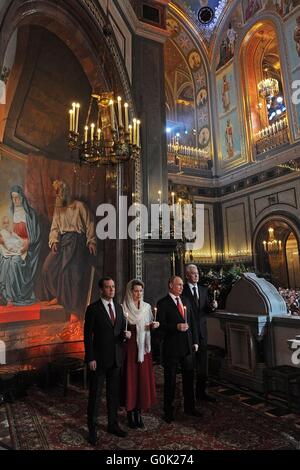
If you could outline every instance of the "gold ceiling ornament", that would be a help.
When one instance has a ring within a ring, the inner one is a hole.
[[[72,107],[69,111],[69,122],[68,145],[73,160],[78,163],[97,167],[104,164],[119,164],[131,160],[135,160],[139,158],[141,149],[140,136],[140,128],[141,122],[137,118],[133,118],[132,122],[129,121],[129,106],[126,102],[124,103],[119,95],[115,101],[113,91],[99,94],[91,94],[89,108],[84,128],[81,134],[79,127],[80,103],[73,102]],[[91,117],[92,108],[95,101],[97,105],[97,112],[93,120]]]

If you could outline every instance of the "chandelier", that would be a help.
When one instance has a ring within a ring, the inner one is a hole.
[[[122,99],[119,95],[115,101],[113,92],[108,92],[99,94],[92,94],[91,96],[88,113],[82,134],[79,129],[79,124],[80,104],[74,102],[69,112],[69,124],[68,145],[72,158],[76,160],[81,164],[86,164],[92,166],[99,166],[103,164],[118,164],[131,160],[135,160],[139,158],[141,149],[140,144],[140,120],[135,118],[129,124],[129,107],[128,103],[122,103]],[[97,106],[97,111],[91,120],[91,111],[95,101]]]
[[[282,250],[282,244],[281,240],[278,240],[275,238],[274,229],[271,225],[268,229],[268,241],[263,240],[264,251],[268,253],[269,254],[279,254]]]
[[[258,90],[259,94],[263,99],[267,99],[273,96],[276,96],[279,92],[279,85],[278,80],[277,80],[273,78],[265,78],[258,83]]]

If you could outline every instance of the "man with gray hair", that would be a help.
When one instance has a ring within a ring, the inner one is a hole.
[[[206,386],[208,379],[208,368],[207,345],[207,315],[215,310],[218,306],[216,301],[210,302],[208,295],[208,289],[199,283],[199,272],[197,266],[193,264],[189,264],[186,268],[186,277],[187,281],[184,286],[183,291],[184,298],[187,298],[190,303],[197,327],[197,331],[199,338],[199,348],[196,354],[196,370],[197,374],[196,379],[196,399],[214,402],[215,398],[206,393]]]

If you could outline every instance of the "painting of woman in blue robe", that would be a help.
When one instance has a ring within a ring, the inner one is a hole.
[[[0,284],[2,288],[2,292],[9,304],[20,306],[25,306],[35,304],[36,300],[34,292],[34,282],[37,270],[40,247],[40,227],[37,215],[33,208],[29,204],[24,194],[23,189],[19,186],[13,186],[10,191],[11,202],[12,204],[11,208],[13,219],[12,234],[14,234],[23,241],[23,245],[18,253],[8,252],[5,248],[3,238],[0,238]]]

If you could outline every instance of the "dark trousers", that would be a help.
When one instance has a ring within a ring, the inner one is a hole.
[[[202,338],[199,342],[199,348],[196,354],[196,397],[204,393],[205,393],[206,386],[208,379],[208,361],[207,346],[207,342]]]
[[[164,365],[164,410],[166,414],[172,414],[173,410],[173,403],[175,395],[176,385],[176,374],[179,366],[181,368],[184,403],[184,410],[187,412],[194,410],[195,406],[195,402],[193,386],[194,373],[193,369],[185,369],[185,363],[184,358],[180,358],[171,360],[165,360]]]
[[[101,398],[104,381],[106,378],[106,397],[107,405],[108,427],[115,428],[118,426],[118,415],[117,415],[119,404],[120,371],[120,368],[113,367],[105,371],[99,370],[90,372],[90,380],[88,404],[87,414],[88,420],[88,427],[90,428],[96,425],[101,401]]]

